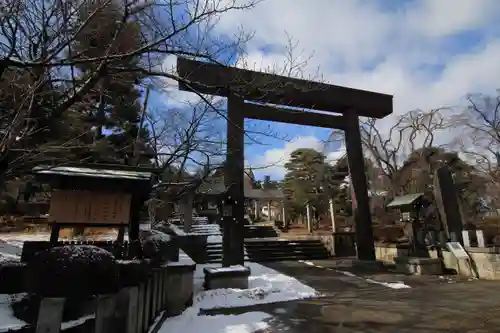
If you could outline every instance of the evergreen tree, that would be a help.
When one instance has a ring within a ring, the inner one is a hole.
[[[287,170],[283,183],[284,193],[290,205],[296,209],[301,210],[308,203],[314,206],[318,212],[324,212],[328,207],[328,201],[334,194],[337,190],[339,184],[338,180],[339,176],[335,174],[335,170],[332,166],[325,162],[325,155],[312,149],[299,149],[291,153],[290,161],[285,166]]]
[[[141,56],[130,56],[108,61],[104,75],[94,90],[88,94],[82,104],[87,117],[88,128],[94,128],[95,156],[91,157],[98,162],[124,163],[132,164],[132,154],[136,148],[141,155],[148,151],[147,144],[148,132],[146,128],[139,129],[141,121],[141,91],[137,86],[143,78],[140,73],[120,71],[120,68],[137,68],[141,60]],[[123,20],[124,9],[117,2],[109,2],[104,5],[102,1],[87,1],[86,6],[82,6],[79,13],[79,20],[87,23],[77,37],[71,51],[73,58],[80,59],[103,57],[107,55],[122,55],[139,48],[142,43],[140,25],[136,22]],[[97,70],[98,62],[80,63],[78,67],[84,80]],[[139,164],[147,163],[149,158],[145,158]],[[135,146],[136,139],[140,140]]]

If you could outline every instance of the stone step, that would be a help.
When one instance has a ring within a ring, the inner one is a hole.
[[[331,256],[323,244],[318,240],[285,240],[269,239],[267,240],[250,240],[245,242],[245,246],[248,254],[252,261],[271,261],[294,260],[302,260],[325,259]]]
[[[276,230],[273,226],[260,226],[248,225],[250,226],[245,226],[244,237],[245,238],[263,238],[274,237],[278,237],[278,234]]]
[[[261,248],[262,247],[282,247],[305,246],[321,246],[319,247],[325,246],[320,241],[314,240],[278,240],[276,239],[262,240],[257,241],[253,239],[249,240],[245,239],[245,245],[249,247]]]
[[[222,249],[223,245],[222,243],[207,243],[207,249],[220,249],[218,248]]]
[[[221,248],[213,249],[207,249],[207,254],[210,255],[222,255],[223,251],[223,250],[222,246]],[[245,249],[244,253],[247,254],[247,252]]]
[[[249,260],[255,262],[263,262],[284,261],[288,261],[309,260],[321,260],[330,258],[328,254],[296,254],[292,255],[292,254],[287,255],[286,253],[282,255],[264,256],[262,257],[249,255]]]
[[[203,234],[222,234],[222,232],[218,229],[191,229],[190,233]]]
[[[217,227],[194,227],[196,228],[192,228],[190,229],[195,231],[200,230],[215,230],[219,231],[220,229],[219,227],[215,228]]]
[[[221,263],[222,261],[222,256],[218,256],[220,257],[211,257],[207,258],[207,263]],[[244,260],[247,261],[251,260],[250,259],[249,257],[245,256]]]
[[[317,247],[319,248],[305,248],[283,249],[274,249],[268,250],[270,249],[261,250],[247,249],[248,253],[259,255],[268,256],[276,254],[287,253],[329,253],[325,248],[321,248]]]
[[[294,240],[270,238],[271,239],[245,239],[245,256],[250,260],[256,262],[266,262],[292,260],[292,261],[303,260],[315,260],[326,259],[331,256],[320,240]],[[219,241],[215,243],[208,243],[206,247],[207,258],[207,262],[211,263],[222,262],[223,246]]]
[[[297,251],[312,252],[317,251],[321,251],[330,252],[323,246],[305,246],[283,247],[275,247],[257,248],[249,247],[245,246],[245,251],[256,252],[268,253],[277,252]],[[213,245],[211,244],[207,244],[206,251],[209,252],[220,252],[223,248],[222,244]]]
[[[218,256],[222,256],[223,252],[224,251],[219,251],[215,252],[207,252],[207,256],[212,257]],[[249,254],[245,251],[244,254],[247,255]]]

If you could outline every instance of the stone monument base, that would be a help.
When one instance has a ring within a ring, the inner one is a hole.
[[[248,278],[251,272],[249,267],[239,265],[237,266],[224,267],[214,268],[204,268],[204,284],[205,290],[216,289],[234,288],[235,289],[248,289]]]
[[[442,266],[441,259],[437,258],[408,257],[407,257],[396,257],[395,259],[396,267],[397,271],[402,273],[416,275],[439,275],[443,274],[443,270]]]

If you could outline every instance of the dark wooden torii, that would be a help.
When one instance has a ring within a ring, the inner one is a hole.
[[[185,81],[178,84],[180,90],[227,97],[227,154],[225,176],[225,181],[233,207],[231,221],[225,221],[223,265],[244,265],[244,241],[243,237],[244,219],[244,190],[243,186],[244,164],[244,118],[345,130],[346,147],[352,182],[357,203],[357,208],[354,213],[356,226],[356,241],[358,260],[375,260],[372,224],[362,148],[358,116],[383,118],[393,112],[393,97],[389,95],[315,82],[197,61],[179,57],[177,61],[177,73]],[[283,108],[278,105],[307,109],[312,111],[300,111]],[[312,109],[343,114],[335,115],[313,112]]]

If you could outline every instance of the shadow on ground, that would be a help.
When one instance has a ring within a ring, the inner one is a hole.
[[[206,314],[237,314],[252,311],[261,311],[273,315],[269,328],[260,332],[290,332],[294,333],[345,332],[392,332],[396,333],[411,332],[431,333],[436,332],[500,332],[500,282],[475,280],[471,281],[454,278],[426,277],[407,276],[384,271],[373,272],[354,270],[330,260],[313,262],[321,268],[295,262],[272,263],[267,266],[292,276],[322,292],[325,296],[319,298],[259,305],[235,309],[211,310]],[[404,289],[392,289],[379,284],[367,282],[366,278],[382,281],[393,280],[403,281],[413,287]],[[348,276],[334,270],[348,271],[358,276]]]

